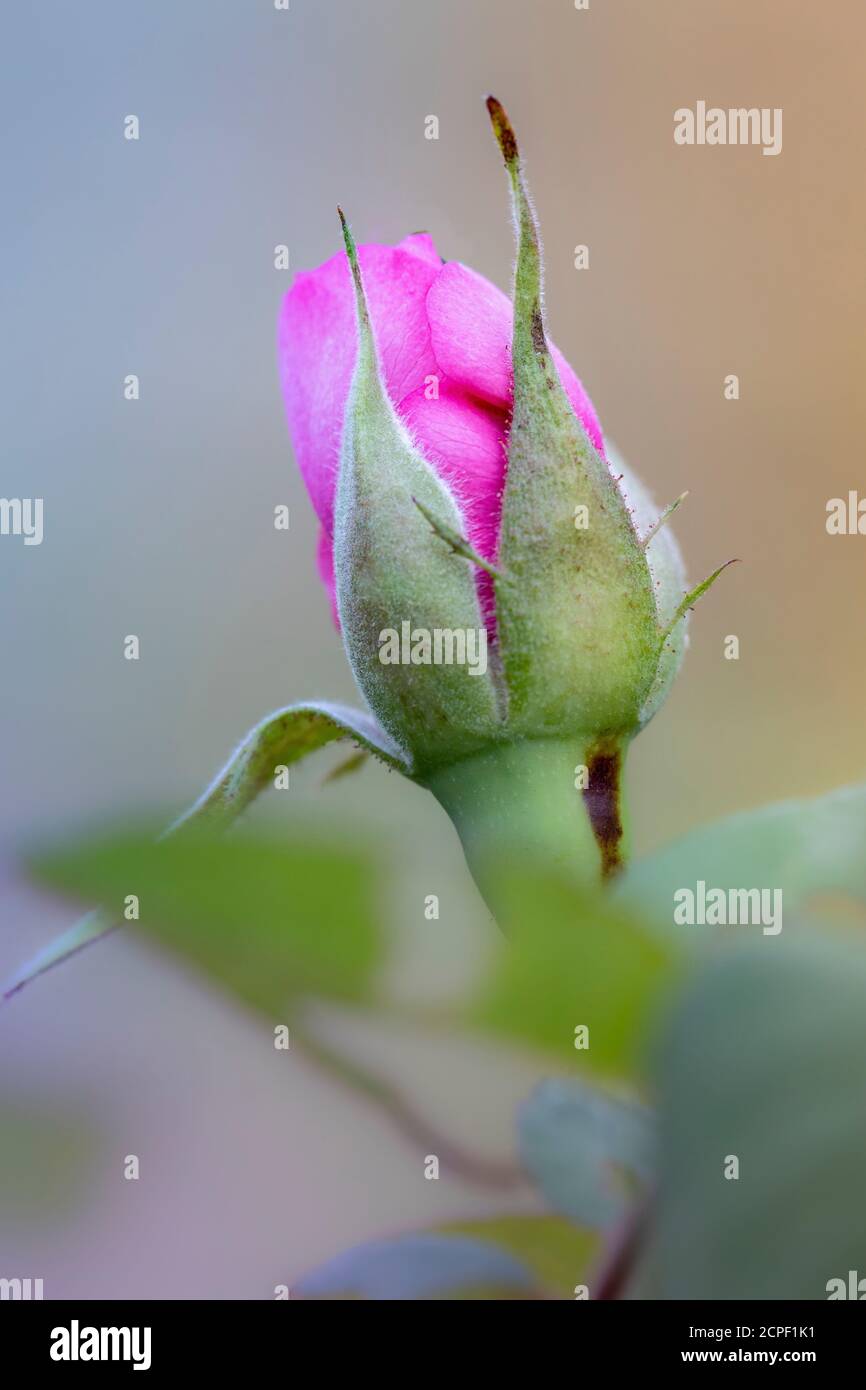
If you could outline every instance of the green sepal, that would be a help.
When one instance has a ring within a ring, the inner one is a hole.
[[[659,658],[659,631],[650,565],[610,466],[594,447],[562,388],[547,342],[543,319],[541,252],[536,221],[523,177],[514,133],[502,106],[491,96],[488,108],[511,182],[518,232],[518,253],[515,277],[513,345],[514,399],[498,561],[503,573],[497,588],[497,616],[512,728],[535,734],[629,734],[639,728],[641,710],[653,684]],[[575,524],[586,507],[586,530]]]
[[[475,633],[476,653],[487,652],[487,634],[472,567],[432,530],[426,516],[435,516],[448,535],[463,536],[464,522],[454,498],[415,446],[391,404],[381,379],[355,245],[343,218],[345,243],[357,295],[358,356],[348,404],[336,500],[334,550],[338,610],[345,644],[357,683],[378,720],[421,770],[463,757],[501,736],[492,669],[476,659],[477,675],[468,663],[387,663],[380,660],[384,632],[403,634],[406,623],[410,633]]]
[[[686,493],[661,513],[648,489],[624,460],[609,439],[606,446],[609,463],[624,498],[648,562],[653,584],[660,642],[662,632],[669,629],[668,636],[662,644],[654,679],[640,711],[639,724],[642,729],[661,706],[681,666],[688,640],[688,614],[673,627],[669,626],[687,586],[685,565],[674,531],[667,523]]]

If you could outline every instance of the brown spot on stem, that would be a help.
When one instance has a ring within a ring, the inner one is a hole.
[[[533,308],[531,322],[531,334],[534,350],[539,357],[546,357],[547,347],[540,304],[536,302]]]
[[[616,875],[622,868],[621,846],[623,831],[620,806],[621,752],[606,745],[589,753],[587,766],[588,774],[588,785],[582,792],[593,832],[600,850],[602,879],[606,880]]]

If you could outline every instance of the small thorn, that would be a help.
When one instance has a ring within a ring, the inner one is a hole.
[[[469,561],[489,574],[495,579],[500,578],[497,570],[480,556],[462,536],[444,523],[438,520],[426,506],[413,496],[412,501],[430,525],[434,533],[447,544],[454,553]]]
[[[362,767],[367,760],[369,755],[366,749],[359,748],[336,765],[323,777],[322,782],[323,786],[349,775]]]
[[[660,652],[676,626],[690,608],[694,607],[699,598],[711,587],[726,568],[740,561],[736,558],[728,561],[717,568],[712,574],[684,596],[671,621],[662,634],[659,646]]]
[[[667,507],[656,522],[647,533],[642,542],[643,549],[646,549],[652,540],[682,503],[687,498],[689,494],[687,489]]]

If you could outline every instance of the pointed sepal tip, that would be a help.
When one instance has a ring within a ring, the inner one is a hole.
[[[511,167],[519,161],[519,152],[515,132],[504,108],[499,100],[491,94],[486,98],[486,104],[496,138],[503,156],[506,166]]]

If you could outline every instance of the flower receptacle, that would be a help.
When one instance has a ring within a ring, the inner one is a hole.
[[[490,910],[497,916],[499,896],[495,867],[515,855],[520,862],[543,862],[561,874],[595,884],[615,876],[623,863],[627,838],[622,789],[623,764],[627,744],[621,740],[574,737],[516,740],[496,746],[417,778],[438,800],[457,829],[470,870]]]

